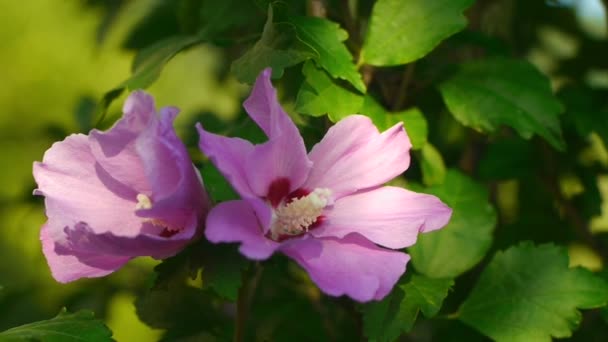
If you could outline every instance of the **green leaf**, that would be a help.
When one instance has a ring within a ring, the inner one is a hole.
[[[258,16],[254,2],[250,0],[203,0],[200,5],[200,16],[201,28],[199,33],[200,37],[211,38],[227,30],[241,25],[251,20],[255,20]]]
[[[426,318],[430,318],[436,315],[442,306],[443,300],[447,297],[448,291],[453,285],[453,279],[434,279],[414,274],[408,282],[395,288],[391,293],[381,301],[366,304],[363,309],[363,316],[364,332],[368,338],[380,341],[393,341],[403,333],[409,332],[413,327],[419,312],[422,311]]]
[[[175,36],[155,43],[141,50],[135,57],[132,67],[132,76],[121,84],[119,87],[125,87],[130,90],[142,88],[146,88],[154,82],[159,77],[162,70],[167,63],[178,53],[183,50],[199,43],[202,41],[200,37],[192,36]]]
[[[114,99],[118,98],[125,89],[133,90],[135,89],[146,88],[156,81],[165,65],[178,53],[183,50],[201,42],[201,38],[194,36],[176,36],[159,41],[141,50],[135,58],[132,67],[132,75],[115,88],[109,91],[105,94],[100,102],[100,117],[98,124],[102,121],[108,108]]]
[[[583,138],[587,138],[591,132],[595,132],[601,137],[605,144],[608,144],[608,120],[605,119],[608,117],[608,111],[602,107],[604,96],[595,96],[591,89],[571,87],[567,87],[560,90],[559,97],[563,102],[567,110],[566,111],[564,120],[575,128],[577,133]]]
[[[558,116],[564,109],[552,92],[548,79],[527,61],[497,58],[480,61],[465,63],[455,75],[440,85],[440,90],[448,108],[457,120],[464,125],[483,132],[493,132],[501,125],[507,125],[512,127],[523,137],[528,139],[534,134],[540,135],[556,148],[562,150],[565,146],[562,135]]]
[[[200,171],[205,184],[205,188],[213,203],[217,203],[225,201],[238,199],[239,197],[230,184],[213,164],[209,163],[205,163],[205,164]]]
[[[486,188],[456,170],[448,170],[443,184],[427,188],[424,192],[435,195],[453,209],[452,218],[447,226],[438,231],[420,235],[416,244],[408,249],[415,269],[427,276],[434,278],[453,278],[470,269],[482,259],[490,247],[492,240],[492,232],[496,224],[497,219],[495,210],[488,201],[489,196]]]
[[[384,131],[399,122],[403,122],[406,131],[411,141],[413,149],[420,149],[426,144],[428,132],[428,125],[423,113],[417,108],[411,108],[403,111],[395,112],[387,112],[371,95],[365,95],[364,102],[362,108],[357,111],[358,113],[369,116],[380,131]]]
[[[28,341],[57,342],[84,341],[90,341],[94,342],[103,341],[112,341],[112,332],[104,325],[102,321],[94,319],[94,313],[82,310],[75,313],[69,313],[63,309],[55,318],[48,320],[36,322],[9,329],[0,333],[0,341]]]
[[[274,78],[278,78],[282,76],[285,67],[289,67],[316,56],[315,50],[301,41],[298,37],[293,24],[284,22],[280,23],[273,23],[273,11],[269,5],[268,17],[260,40],[249,50],[232,64],[232,71],[240,82],[253,83],[256,78],[263,69],[271,66]]]
[[[364,43],[359,64],[364,63],[379,66],[389,66],[409,63],[423,57],[439,44],[443,40],[466,27],[466,19],[461,13],[472,4],[474,0],[378,0],[373,8],[368,31]]]
[[[495,340],[500,341],[551,341],[551,337],[562,338],[571,336],[572,330],[576,328],[582,319],[582,315],[576,308],[588,309],[603,306],[608,302],[608,283],[586,269],[568,267],[568,256],[566,250],[549,244],[537,246],[526,242],[502,252],[498,252],[483,272],[469,297],[462,305],[459,311],[459,319]]]
[[[357,113],[363,104],[364,97],[361,95],[339,86],[323,71],[314,66],[310,61],[304,64],[302,71],[305,77],[305,81],[299,91],[297,95],[295,106],[295,110],[300,113],[315,116],[320,116],[328,114],[330,119],[335,122],[350,114]]]
[[[423,179],[423,183],[428,186],[437,185],[443,183],[445,179],[447,171],[442,157],[439,151],[438,151],[432,144],[428,143],[422,147],[421,160],[421,167]]]
[[[318,54],[313,58],[318,66],[324,69],[333,77],[345,80],[352,84],[356,89],[362,92],[366,92],[366,87],[359,72],[353,62],[353,57],[343,42],[348,38],[348,33],[344,30],[340,28],[338,24],[323,18],[297,16],[288,18],[290,23],[294,24],[299,38],[313,48]]]
[[[211,287],[217,294],[231,301],[235,301],[238,296],[238,292],[241,286],[242,280],[242,271],[246,268],[248,264],[245,258],[236,250],[235,246],[217,245],[210,245],[205,248],[203,263],[203,283],[204,287]]]
[[[334,123],[349,115],[358,113],[370,117],[380,131],[384,131],[399,122],[403,122],[414,149],[420,149],[426,142],[428,131],[428,124],[420,109],[414,108],[394,113],[386,111],[370,94],[364,96],[346,89],[335,83],[324,71],[317,68],[308,61],[304,66],[302,71],[305,77],[305,81],[299,91],[296,99],[295,110],[300,113],[315,116],[321,116],[327,114],[330,120]]]

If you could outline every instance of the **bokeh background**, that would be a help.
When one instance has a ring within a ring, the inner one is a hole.
[[[152,0],[122,1],[5,0],[0,2],[0,64],[3,76],[0,85],[0,217],[0,331],[25,323],[54,317],[64,305],[70,310],[91,309],[109,325],[118,341],[153,341],[162,333],[139,322],[133,304],[134,297],[153,281],[154,260],[142,258],[135,260],[116,273],[103,279],[81,280],[71,284],[58,284],[52,278],[40,249],[39,230],[45,219],[42,199],[31,196],[35,185],[31,174],[32,162],[41,160],[45,150],[54,142],[72,133],[90,131],[96,118],[96,106],[103,94],[128,78],[135,51],[128,47],[133,28],[152,11],[168,1]],[[175,105],[183,110],[175,125],[179,134],[186,139],[192,139],[196,119],[206,113],[212,113],[224,120],[238,115],[243,97],[249,88],[239,83],[226,72],[227,64],[220,49],[203,45],[179,54],[166,66],[157,82],[148,89],[156,98],[158,106]],[[528,58],[549,76],[557,86],[562,79],[557,66],[578,56],[585,47],[576,37],[564,33],[558,25],[544,24],[535,28],[535,45],[529,49]],[[551,1],[532,0],[533,15],[546,16],[558,9],[568,8],[577,18],[580,29],[591,43],[606,44],[606,18],[600,0],[573,0]],[[572,260],[594,269],[602,268],[600,259],[584,247],[573,245],[570,249]],[[598,137],[592,137],[586,157],[608,166],[608,153]],[[590,86],[608,89],[608,70],[586,70],[585,78]],[[592,229],[596,232],[608,231],[608,201],[604,201],[603,213],[592,220]],[[509,209],[516,205],[507,195],[499,204],[507,217]],[[581,190],[576,180],[565,179],[563,186],[574,193]],[[124,95],[111,106],[108,114],[118,116]],[[608,179],[605,175],[599,182],[603,197],[608,199]],[[510,185],[506,181],[502,186],[507,190]],[[491,30],[493,23],[484,24]],[[495,22],[497,31],[501,26]]]
[[[0,91],[0,153],[2,164],[0,183],[0,323],[0,331],[15,326],[55,316],[64,305],[70,310],[89,309],[105,320],[118,341],[152,341],[161,332],[152,330],[138,321],[133,304],[136,292],[143,290],[152,281],[154,260],[142,258],[135,260],[120,271],[104,279],[82,280],[66,285],[56,283],[52,278],[41,251],[38,233],[45,219],[42,199],[31,196],[35,185],[31,172],[33,162],[40,159],[53,142],[73,133],[89,131],[95,119],[97,103],[104,93],[129,77],[134,52],[123,46],[136,24],[162,2],[150,0],[123,2],[119,11],[112,11],[107,2],[29,0],[25,1],[1,1],[0,58],[3,74]],[[167,65],[160,78],[148,91],[156,97],[158,106],[175,105],[183,109],[175,124],[182,138],[195,133],[193,123],[199,113],[212,112],[226,119],[240,111],[240,99],[249,88],[230,78],[220,78],[222,59],[218,50],[208,46],[201,46],[180,54]],[[118,115],[126,93],[109,109],[109,115]]]

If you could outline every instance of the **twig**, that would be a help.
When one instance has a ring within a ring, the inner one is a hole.
[[[393,111],[396,111],[402,108],[406,102],[407,98],[407,92],[408,86],[412,79],[414,72],[414,68],[415,64],[410,62],[406,67],[399,87],[396,94],[395,99],[392,106]]]
[[[243,283],[239,291],[237,302],[237,308],[234,339],[235,342],[240,342],[244,340],[246,326],[249,312],[249,308],[263,270],[262,266],[258,263],[255,263],[254,268],[254,273],[250,278],[247,271],[243,273]]]

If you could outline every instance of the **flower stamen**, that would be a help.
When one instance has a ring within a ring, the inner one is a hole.
[[[145,209],[151,209],[152,207],[152,201],[147,195],[140,193],[136,196],[137,201],[138,201],[135,208],[136,210]]]
[[[270,233],[272,239],[277,240],[283,235],[295,236],[307,232],[311,225],[313,225],[321,215],[324,208],[328,205],[331,194],[330,190],[326,188],[319,188],[305,196],[291,200],[278,206],[273,213],[273,218]]]

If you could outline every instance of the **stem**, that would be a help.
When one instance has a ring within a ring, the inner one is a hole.
[[[234,341],[239,342],[244,341],[245,331],[249,312],[249,308],[263,270],[262,266],[258,263],[254,263],[253,275],[249,276],[248,272],[243,272],[243,283],[239,291],[237,302],[237,308],[235,326]]]
[[[392,108],[394,112],[402,108],[406,102],[407,98],[407,89],[410,82],[414,73],[414,63],[411,63],[406,66],[399,88],[395,97]]]

